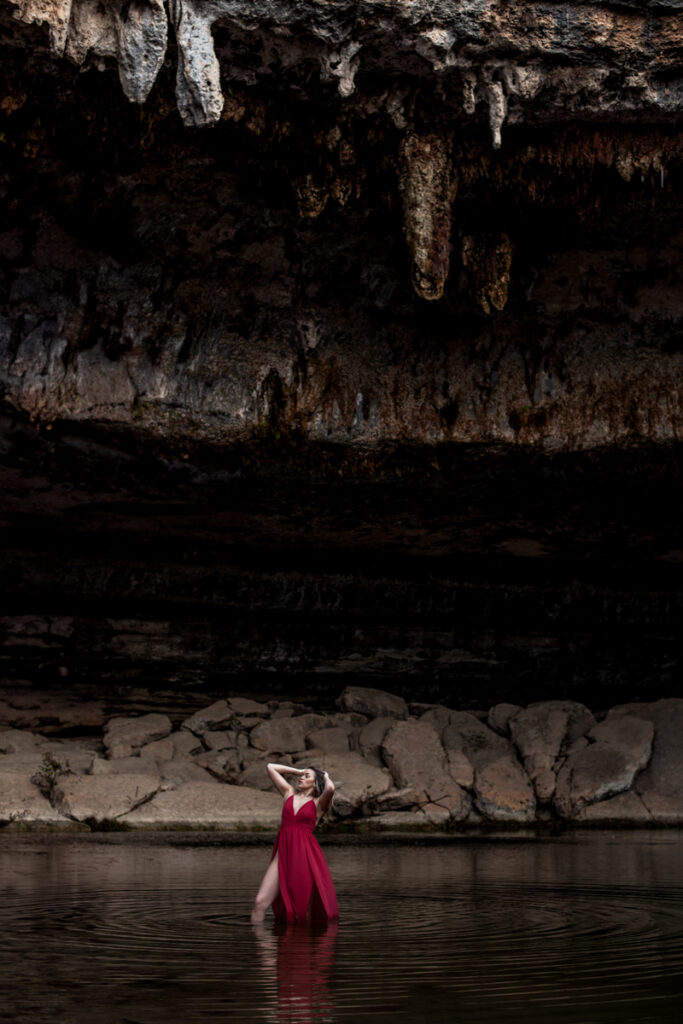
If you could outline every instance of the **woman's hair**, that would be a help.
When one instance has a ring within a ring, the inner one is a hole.
[[[315,777],[314,792],[314,797],[317,798],[321,795],[325,787],[325,777],[323,771],[309,765],[308,770],[313,772]]]

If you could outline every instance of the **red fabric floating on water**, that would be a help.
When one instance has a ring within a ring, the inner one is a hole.
[[[318,921],[337,919],[339,915],[336,894],[330,873],[322,851],[313,834],[317,816],[316,805],[312,799],[303,804],[295,814],[292,795],[285,800],[282,812],[281,827],[275,842],[271,859],[278,855],[280,894],[273,903],[272,908],[277,919],[291,921],[311,920]]]

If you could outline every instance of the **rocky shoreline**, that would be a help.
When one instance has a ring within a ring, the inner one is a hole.
[[[410,703],[385,691],[349,686],[339,696],[335,709],[322,713],[291,701],[262,702],[233,695],[202,708],[175,726],[168,715],[157,712],[104,718],[102,708],[80,708],[80,722],[102,722],[102,727],[80,736],[47,736],[37,730],[13,727],[22,714],[5,702],[0,713],[0,773],[0,825],[12,829],[172,830],[176,829],[270,831],[279,825],[281,799],[272,789],[264,766],[270,759],[324,767],[338,784],[335,802],[322,828],[332,831],[446,831],[525,828],[555,824],[639,826],[683,824],[683,699],[621,705],[596,714],[577,701],[551,700],[528,705],[498,704],[486,711],[460,711],[440,705]]]

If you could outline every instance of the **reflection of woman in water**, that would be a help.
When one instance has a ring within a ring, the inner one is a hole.
[[[325,859],[313,833],[318,817],[328,809],[333,799],[334,785],[328,774],[313,768],[301,769],[275,764],[267,764],[268,775],[284,798],[280,831],[276,839],[271,860],[256,897],[251,919],[254,924],[264,920],[266,911],[271,904],[276,918],[289,921],[306,920],[329,920],[338,918],[336,894]],[[298,776],[297,790],[284,778],[285,774]]]
[[[263,995],[264,1020],[279,1024],[320,1024],[331,1019],[334,1008],[333,991],[333,976],[338,925],[336,921],[317,924],[276,922],[273,929],[264,924],[257,924],[254,928],[265,983]]]

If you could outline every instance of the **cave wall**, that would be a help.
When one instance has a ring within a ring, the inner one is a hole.
[[[1,0],[0,5],[0,328],[3,674],[48,685],[165,686],[332,693],[354,680],[463,704],[572,694],[590,703],[675,694],[680,684],[680,481],[682,319],[680,194],[683,19],[675,1],[646,3],[244,2],[221,0],[97,4],[86,0]]]

